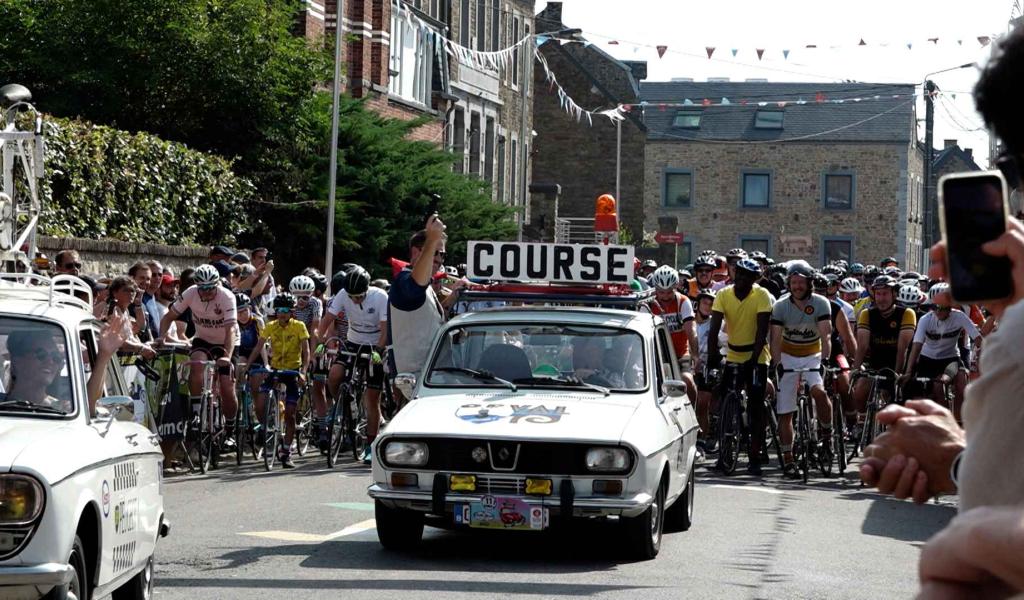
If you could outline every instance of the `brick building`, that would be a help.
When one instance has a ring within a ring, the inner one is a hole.
[[[617,126],[604,117],[594,118],[592,125],[585,120],[578,122],[561,107],[557,92],[548,85],[543,70],[539,68],[534,75],[534,119],[536,132],[533,180],[539,184],[557,184],[562,188],[558,203],[558,217],[593,218],[596,197],[606,193],[614,194],[616,190]],[[593,44],[573,43],[564,45],[552,40],[539,48],[563,89],[581,106],[588,110],[601,110],[639,101],[638,81],[646,77],[646,63],[618,61]],[[621,171],[618,204],[620,221],[630,232],[634,240],[642,239],[644,215],[643,193],[644,151],[647,130],[639,111],[629,114],[621,124]],[[573,26],[562,21],[562,2],[550,2],[536,17],[538,31],[561,31]]]
[[[646,103],[645,120],[649,130],[645,153],[644,197],[646,230],[657,230],[660,217],[676,217],[687,239],[676,256],[680,266],[687,263],[704,248],[761,250],[780,259],[805,259],[816,264],[839,258],[873,264],[888,255],[896,256],[907,269],[922,269],[923,153],[917,143],[913,85],[869,84],[827,84],[708,81],[641,82],[640,96]],[[725,97],[731,105],[701,107],[705,99],[720,104]],[[681,107],[658,107],[658,104],[688,104]]]

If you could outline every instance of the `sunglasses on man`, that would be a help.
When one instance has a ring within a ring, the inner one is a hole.
[[[81,262],[72,262],[61,265],[61,268],[66,270],[77,269],[81,269],[83,265]]]

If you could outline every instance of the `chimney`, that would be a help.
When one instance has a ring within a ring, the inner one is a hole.
[[[958,141],[955,139],[945,139],[943,148],[946,149],[957,146]]]
[[[964,153],[966,154],[969,159],[973,160],[973,149],[971,148],[963,148]]]
[[[562,21],[562,1],[549,1],[541,14],[544,20],[552,24],[557,24],[561,25]]]
[[[629,68],[635,80],[638,82],[645,80],[648,76],[647,61],[622,61],[624,65]]]

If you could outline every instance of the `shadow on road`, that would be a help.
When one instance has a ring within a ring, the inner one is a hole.
[[[908,542],[923,542],[945,527],[957,513],[956,507],[947,505],[937,505],[933,504],[917,505],[910,502],[876,497],[876,500],[869,508],[861,528],[862,534],[885,537]]]

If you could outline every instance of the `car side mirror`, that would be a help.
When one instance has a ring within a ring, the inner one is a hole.
[[[97,403],[97,409],[103,409],[109,414],[112,420],[125,421],[135,421],[135,400],[127,396],[108,396],[100,399]]]
[[[416,375],[412,373],[399,373],[395,378],[395,386],[400,390],[407,400],[412,401],[417,382]]]
[[[687,384],[681,380],[666,380],[663,384],[663,391],[666,396],[674,398],[686,396],[687,390]]]

